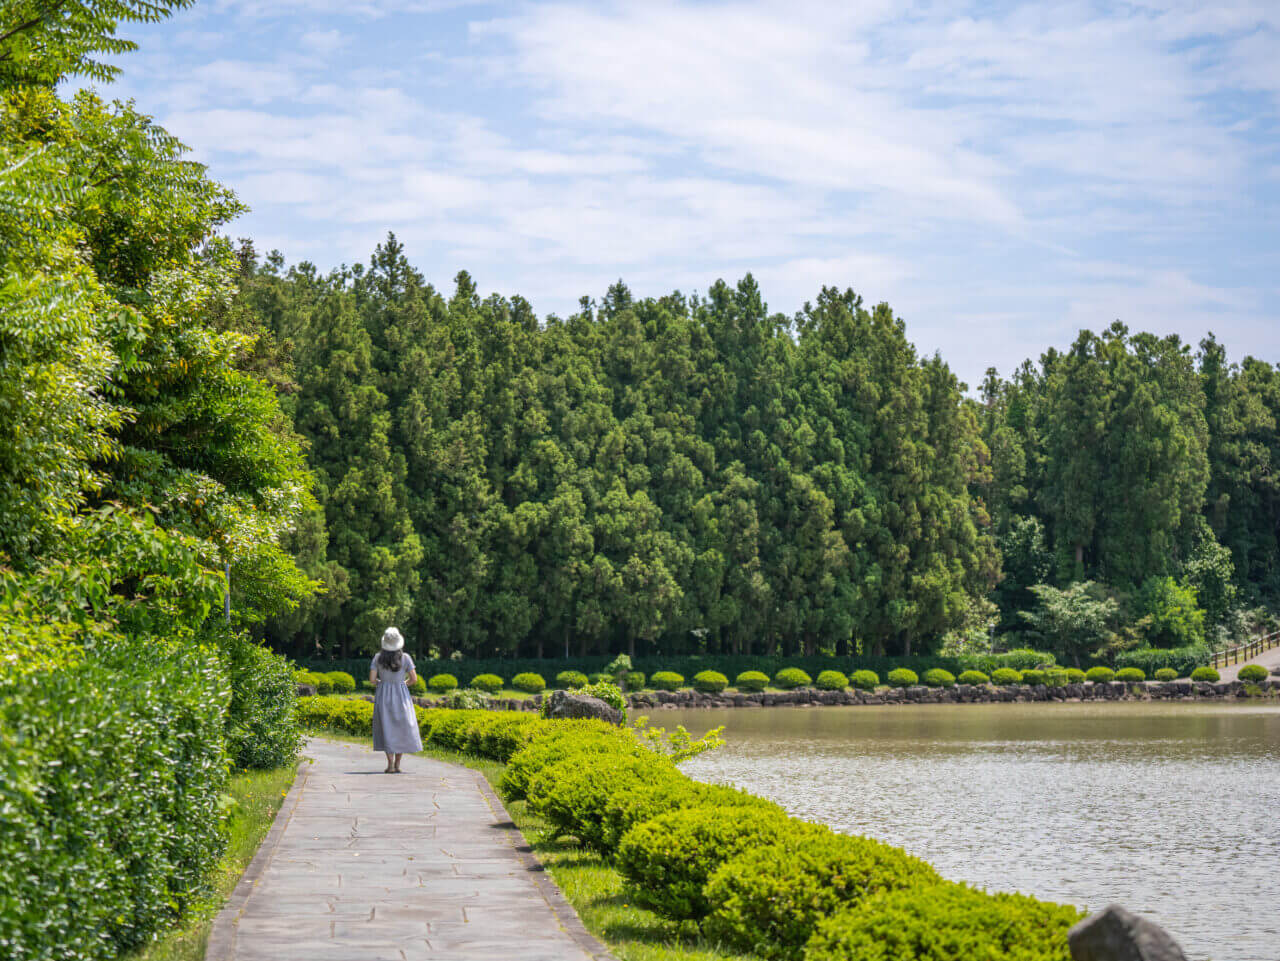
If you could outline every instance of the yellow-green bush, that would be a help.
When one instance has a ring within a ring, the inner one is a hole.
[[[1023,676],[1022,672],[1018,670],[1010,668],[998,668],[992,672],[991,677],[992,682],[998,686],[1008,686],[1018,684],[1022,682]]]
[[[434,692],[438,694],[446,693],[458,687],[458,682],[456,677],[452,674],[442,673],[430,677],[427,682],[427,686]]]
[[[1259,683],[1265,680],[1268,675],[1268,671],[1266,667],[1254,664],[1249,664],[1241,668],[1238,672],[1237,676],[1240,681],[1248,683]]]
[[[616,864],[634,901],[672,919],[700,919],[710,911],[703,889],[711,874],[723,863],[748,848],[772,842],[782,836],[795,824],[779,813],[751,808],[688,807],[665,813],[636,825],[623,836],[617,848]]]
[[[767,958],[798,959],[818,923],[824,916],[854,905],[871,896],[898,889],[938,883],[941,879],[930,865],[895,847],[867,838],[838,834],[818,825],[795,825],[782,841],[748,850],[725,862],[711,875],[704,892],[712,911],[704,923],[705,933],[738,949]]]
[[[603,846],[608,851],[615,851],[624,835],[634,826],[666,812],[688,807],[753,808],[783,815],[783,809],[774,803],[730,786],[709,784],[694,781],[674,768],[670,773],[657,769],[650,783],[627,791],[613,794],[605,804],[601,831]]]
[[[518,674],[512,679],[512,687],[516,690],[532,694],[541,693],[546,687],[546,682],[540,674],[527,672]]]
[[[770,680],[768,675],[760,671],[744,671],[737,676],[734,683],[735,688],[742,692],[752,692],[756,693],[764,691]]]
[[[472,678],[470,686],[487,693],[495,693],[501,690],[503,686],[503,680],[500,676],[493,674],[481,674]]]
[[[856,671],[851,676],[851,682],[854,687],[860,690],[868,691],[872,691],[879,685],[880,680],[877,674],[873,671],[864,669]]]
[[[341,671],[328,672],[324,675],[328,682],[331,692],[335,694],[349,694],[355,692],[355,679],[351,674]]]
[[[729,686],[728,678],[722,673],[710,670],[700,672],[693,677],[693,688],[701,693],[717,694],[722,692]]]
[[[627,731],[600,721],[582,720],[578,721],[543,721],[548,727],[533,738],[531,742],[510,757],[500,783],[500,789],[504,797],[510,800],[524,799],[529,780],[542,769],[573,754],[637,754],[645,749]]]
[[[1086,679],[1091,682],[1096,683],[1108,683],[1115,679],[1116,673],[1112,668],[1104,666],[1096,666],[1089,669],[1086,673]]]
[[[1044,902],[1018,894],[989,894],[958,884],[946,883],[934,886],[912,887],[874,897],[851,909],[829,917],[820,923],[804,952],[804,961],[951,961],[980,958],[984,961],[1071,961],[1066,931],[1083,916],[1073,907]]]
[[[990,682],[990,678],[985,673],[975,670],[966,670],[959,675],[958,679],[958,683],[968,685],[984,685]]]
[[[819,673],[815,681],[815,685],[819,690],[830,691],[841,691],[849,686],[849,679],[844,673],[834,670],[826,670]]]
[[[604,831],[606,805],[612,797],[652,783],[655,778],[670,777],[676,770],[669,760],[654,753],[616,754],[610,752],[593,757],[585,764],[577,753],[538,771],[528,782],[526,794],[530,809],[544,817],[552,825],[555,835],[569,834],[576,836],[585,846],[602,853],[607,853]]]
[[[952,688],[956,682],[955,676],[950,672],[944,669],[938,668],[927,670],[924,676],[924,685],[931,687]]]
[[[773,685],[783,690],[789,690],[809,686],[812,682],[811,676],[800,668],[783,668],[776,673],[773,679]]]

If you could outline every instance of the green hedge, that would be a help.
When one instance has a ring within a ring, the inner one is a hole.
[[[243,635],[231,634],[220,646],[230,684],[231,694],[225,725],[228,752],[234,764],[240,768],[268,769],[288,764],[296,758],[302,739],[296,714],[297,686],[292,668],[286,659]]]
[[[1192,646],[1188,647],[1162,649],[1154,648],[1128,651],[1117,655],[1112,666],[1118,670],[1127,667],[1134,667],[1142,670],[1145,676],[1154,676],[1155,672],[1162,668],[1170,668],[1176,671],[1178,677],[1187,677],[1195,668],[1209,663],[1211,652],[1207,646]]]
[[[6,961],[94,961],[111,958],[144,941],[208,891],[208,879],[224,848],[219,807],[230,765],[225,749],[224,728],[230,694],[226,671],[215,647],[111,638],[74,661],[35,671],[0,670],[0,946]]]

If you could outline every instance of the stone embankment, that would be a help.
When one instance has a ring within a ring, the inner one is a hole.
[[[1167,682],[1088,682],[1055,687],[1023,685],[994,686],[958,684],[948,689],[917,686],[868,692],[855,690],[821,691],[811,688],[782,692],[708,694],[690,690],[645,692],[628,695],[629,707],[636,709],[734,708],[928,704],[1183,700],[1219,700],[1250,697],[1246,684],[1238,681],[1212,683],[1176,680]],[[541,694],[525,699],[489,699],[489,708],[495,710],[538,710]],[[1280,696],[1280,677],[1272,677],[1256,686],[1269,696]],[[425,708],[448,706],[444,699],[414,698],[415,702]]]

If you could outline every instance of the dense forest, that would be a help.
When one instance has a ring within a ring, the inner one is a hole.
[[[325,590],[264,628],[274,644],[300,657],[343,656],[366,649],[385,624],[397,622],[422,654],[527,657],[598,654],[852,653],[900,655],[1030,644],[1078,659],[1137,647],[1218,644],[1252,629],[1280,594],[1280,495],[1273,465],[1280,465],[1280,373],[1263,360],[1232,367],[1211,335],[1196,354],[1176,338],[1129,333],[1120,323],[1025,364],[1006,381],[991,370],[974,398],[939,357],[920,357],[888,304],[868,306],[850,289],[824,288],[793,317],[770,312],[754,279],[714,283],[705,295],[636,299],[621,281],[571,316],[539,318],[522,298],[483,297],[465,272],[447,294],[430,285],[391,235],[366,264],[324,273],[240,246],[240,291],[229,317],[258,340],[252,362],[276,383],[308,454],[319,503],[289,542],[301,568]]]

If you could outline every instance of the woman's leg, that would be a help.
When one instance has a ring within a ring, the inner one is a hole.
[[[395,755],[394,767],[394,771],[398,773],[400,770],[401,760],[403,756],[402,752]]]
[[[397,757],[390,752],[383,752],[386,754],[387,762],[387,766],[384,773],[393,773],[394,770],[393,765],[393,757]]]

